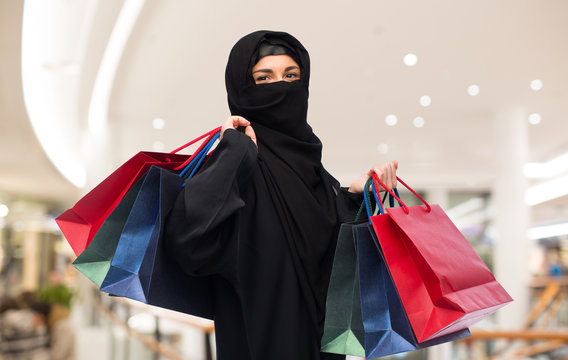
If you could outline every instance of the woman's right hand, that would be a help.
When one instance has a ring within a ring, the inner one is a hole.
[[[257,147],[256,135],[249,121],[244,118],[240,116],[230,116],[224,123],[222,126],[220,137],[222,139],[224,132],[228,129],[236,129],[240,126],[245,127],[245,133],[254,143]]]

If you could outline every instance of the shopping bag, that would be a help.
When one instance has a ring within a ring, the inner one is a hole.
[[[184,167],[193,157],[176,153],[186,147],[206,137],[210,138],[221,129],[217,128],[201,136],[170,153],[149,152],[141,151],[127,161],[77,202],[72,208],[66,211],[56,218],[56,222],[76,255],[80,254],[89,244],[104,221],[124,196],[130,187],[153,165],[172,170],[178,170]]]
[[[100,289],[113,295],[130,298],[144,303],[211,319],[213,314],[210,294],[209,279],[205,277],[193,277],[185,274],[177,262],[166,255],[162,238],[164,224],[167,212],[172,208],[185,180],[177,174],[158,167],[151,167],[146,176],[124,227],[109,269]]]
[[[414,335],[400,299],[379,248],[371,224],[368,222],[352,226],[356,247],[360,287],[361,309],[365,335],[365,350],[367,358],[375,358],[403,352],[415,350],[466,337],[470,335],[469,330],[466,329],[437,338],[420,344]],[[367,220],[371,215],[371,199],[369,192],[365,192],[365,207],[367,211]],[[383,213],[382,201],[378,196],[373,185],[372,187],[378,212]],[[394,198],[390,195],[389,200],[390,206],[394,207]],[[365,187],[367,189],[371,183],[370,178]]]
[[[470,336],[469,329],[464,329],[421,343],[415,337],[389,272],[373,237],[373,229],[369,223],[353,226],[356,243],[361,302],[361,309],[365,335],[365,347],[366,357],[370,359],[408,351],[417,350],[447,342],[453,341]]]
[[[208,318],[212,318],[209,283],[208,277],[193,277],[185,274],[176,262],[168,257],[165,252],[162,237],[166,216],[184,185],[185,177],[192,177],[198,169],[206,154],[218,137],[218,133],[209,142],[200,155],[185,170],[178,174],[165,169],[152,166],[146,175],[120,236],[110,267],[101,285],[100,289],[113,295],[125,297],[153,305]]]
[[[397,179],[425,204],[421,206],[407,206],[393,191],[389,190],[402,206],[387,209],[386,213],[370,217],[379,244],[411,325],[419,343],[465,329],[512,301],[511,297],[496,280],[491,272],[469,243],[438,205],[430,205],[402,181]],[[375,173],[372,179],[385,187]]]
[[[133,205],[137,197],[146,175],[146,172],[127,192],[126,194],[111,213],[105,220],[87,247],[74,261],[73,265],[88,278],[100,287],[109,269],[121,235]],[[192,175],[189,171],[197,171],[197,164],[201,164],[216,137],[205,142],[205,146],[200,147],[191,160],[179,174],[185,177],[186,174]]]
[[[326,312],[322,340],[321,351],[330,353],[351,355],[363,357],[365,353],[364,343],[365,339],[361,309],[356,252],[353,236],[353,223],[341,224],[334,258],[326,302]]]
[[[123,198],[103,223],[87,247],[73,262],[73,266],[93,282],[100,287],[108,271],[126,221],[147,174],[144,174],[128,191]]]

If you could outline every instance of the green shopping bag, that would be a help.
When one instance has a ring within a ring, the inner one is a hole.
[[[326,313],[321,351],[330,353],[350,355],[365,357],[364,341],[365,337],[362,318],[358,276],[358,266],[353,230],[354,224],[341,224],[339,232],[326,303]]]
[[[113,258],[122,232],[128,217],[142,185],[147,174],[144,174],[128,191],[123,198],[103,223],[93,238],[89,245],[73,262],[73,266],[82,273],[99,287],[100,287],[109,269]]]

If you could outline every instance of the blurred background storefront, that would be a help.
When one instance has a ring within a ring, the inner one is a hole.
[[[416,1],[306,2],[143,0],[1,0],[0,5],[0,299],[21,298],[22,294],[33,294],[37,300],[63,307],[78,359],[214,359],[214,332],[211,322],[103,295],[71,265],[75,256],[53,220],[139,150],[168,151],[219,125],[228,115],[224,85],[224,69],[230,48],[241,36],[258,29],[284,30],[296,36],[309,50],[312,62],[309,121],[324,144],[324,165],[345,185],[373,164],[395,159],[400,162],[399,175],[433,203],[441,205],[516,301],[477,326],[471,339],[394,357],[409,359],[480,359],[489,357],[555,359],[568,358],[568,313],[566,298],[568,255],[568,41],[568,2],[523,0],[459,2],[446,0]]]

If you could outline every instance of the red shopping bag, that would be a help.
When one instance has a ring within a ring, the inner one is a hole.
[[[513,300],[505,290],[497,281],[487,266],[441,208],[437,205],[430,205],[402,181],[396,178],[425,204],[418,206],[406,206],[393,192],[388,190],[399,202],[401,207],[387,209],[387,213],[371,217],[371,221],[387,264],[415,334],[419,342],[429,340],[467,328]],[[375,174],[372,178],[386,188]]]
[[[220,128],[216,128],[175,150],[170,153],[148,152],[143,151],[136,154],[83,197],[72,207],[56,218],[56,222],[77,256],[87,247],[102,224],[131,187],[152,165],[169,170],[180,170],[191,161]],[[175,153],[204,138],[207,138],[192,156]]]

